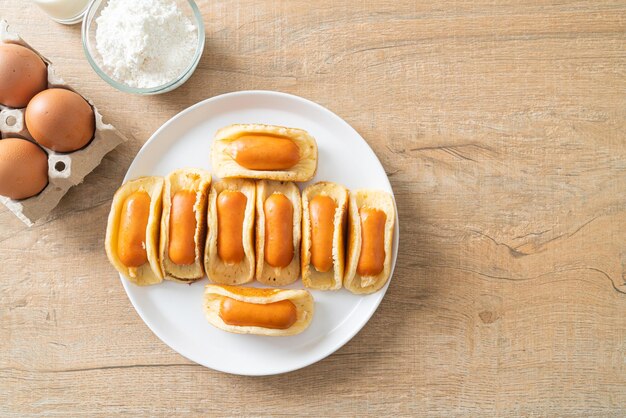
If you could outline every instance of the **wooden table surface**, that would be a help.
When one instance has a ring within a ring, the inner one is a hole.
[[[361,1],[199,1],[207,29],[206,51],[194,76],[176,92],[156,97],[134,97],[111,89],[90,69],[81,49],[80,28],[56,25],[27,0],[0,0],[0,14],[30,43],[51,60],[68,82],[98,105],[107,120],[132,139],[105,157],[102,165],[68,193],[51,215],[29,230],[6,209],[0,209],[0,415],[183,415],[361,415],[486,416],[534,415],[625,416],[626,403],[626,1]],[[135,312],[104,252],[103,241],[110,200],[138,149],[163,122],[190,105],[217,94],[244,89],[279,90],[303,96],[334,110],[364,136],[381,160],[392,182],[399,212],[401,239],[396,271],[386,297],[366,327],[337,353],[303,370],[279,376],[255,378],[226,375],[195,365],[171,350],[155,337]]]

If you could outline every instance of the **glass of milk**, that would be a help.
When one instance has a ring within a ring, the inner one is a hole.
[[[79,23],[82,21],[85,12],[91,0],[31,0],[36,4],[56,22],[68,25]]]

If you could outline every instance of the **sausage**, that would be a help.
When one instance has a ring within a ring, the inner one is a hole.
[[[221,300],[219,315],[226,324],[238,326],[253,326],[274,329],[289,329],[297,320],[297,309],[293,302],[286,300],[265,304],[260,304],[240,301],[229,297],[225,297]]]
[[[231,142],[229,146],[231,155],[239,165],[251,170],[263,170],[267,171],[288,170],[299,162],[300,158],[299,148],[295,142],[288,138],[259,134],[250,134],[242,136]]]
[[[274,193],[266,199],[264,203],[265,223],[265,241],[264,254],[265,260],[270,266],[283,268],[288,266],[291,262],[294,255],[293,240],[293,204],[284,194],[278,193]]]
[[[243,227],[247,198],[242,192],[238,191],[224,190],[219,195],[216,202],[218,223],[217,246],[218,256],[227,264],[235,264],[241,262],[245,256],[242,237],[243,235]]]
[[[150,211],[150,196],[146,191],[140,190],[130,194],[123,203],[120,218],[118,233],[118,257],[122,263],[127,267],[139,267],[147,262],[146,241],[146,232]]]
[[[169,241],[168,252],[169,258],[174,264],[181,265],[189,265],[194,263],[196,256],[196,245],[195,240],[196,226],[196,217],[193,209],[196,201],[196,192],[189,190],[180,190],[175,193],[171,200],[169,227]]]
[[[317,271],[322,272],[327,272],[333,267],[333,257],[332,252],[333,246],[334,224],[334,217],[337,206],[335,200],[328,196],[318,195],[309,201],[309,209],[311,221],[311,262]]]
[[[357,273],[362,276],[374,276],[379,274],[383,271],[385,258],[384,238],[385,226],[387,215],[382,211],[374,208],[362,207],[359,211],[361,226],[361,249],[357,269]]]

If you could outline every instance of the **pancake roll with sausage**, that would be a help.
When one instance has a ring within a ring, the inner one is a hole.
[[[161,266],[166,279],[182,282],[189,282],[201,279],[204,275],[204,248],[206,237],[206,220],[208,189],[211,183],[211,175],[207,170],[187,168],[173,171],[165,179],[163,198],[163,212],[161,220],[160,243],[160,256]]]
[[[395,210],[393,198],[389,193],[376,190],[359,190],[350,192],[349,205],[349,221],[346,269],[344,279],[344,287],[354,293],[361,294],[372,293],[382,288],[389,278],[391,269],[392,246],[395,217]]]
[[[207,321],[214,326],[225,331],[242,334],[254,334],[268,336],[287,336],[302,333],[309,325],[314,315],[314,302],[310,293],[304,290],[256,288],[224,285],[207,285],[204,294],[204,309]]]
[[[163,177],[142,177],[123,184],[114,195],[108,220],[105,241],[105,249],[109,260],[119,273],[130,281],[138,285],[150,285],[159,283],[164,279],[158,259],[159,231],[162,209]]]
[[[254,181],[242,179],[226,179],[221,181],[214,183],[209,194],[208,229],[204,260],[207,275],[212,282],[223,284],[243,284],[254,280],[255,268],[254,231],[256,186]]]
[[[316,140],[306,131],[301,129],[270,125],[256,124],[234,124],[218,130],[213,142],[211,151],[212,165],[217,176],[224,178],[232,177],[276,180],[281,181],[308,181],[314,176],[317,169],[318,157],[318,150]]]
[[[303,284],[307,287],[320,290],[336,290],[342,287],[345,260],[344,239],[347,216],[347,210],[348,192],[346,188],[338,184],[330,182],[320,182],[309,186],[302,192],[302,207],[303,211],[302,224],[301,266]]]
[[[291,284],[298,279],[300,272],[301,209],[301,200],[299,188],[293,182],[279,182],[262,180],[257,182],[256,197],[256,280],[267,285],[280,286]]]

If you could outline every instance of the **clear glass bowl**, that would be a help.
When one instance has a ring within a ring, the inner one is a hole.
[[[198,41],[195,53],[185,70],[174,79],[162,85],[149,88],[135,88],[122,83],[112,78],[101,68],[100,64],[102,60],[100,55],[96,48],[96,42],[95,37],[97,24],[95,20],[99,17],[102,10],[107,4],[109,0],[94,0],[86,11],[82,26],[82,37],[83,47],[88,61],[96,73],[109,84],[120,91],[142,95],[154,95],[168,92],[180,86],[188,80],[195,70],[199,62],[204,49],[205,41],[205,30],[201,14],[196,4],[193,0],[174,0],[183,14],[189,18],[196,26],[198,35]]]

